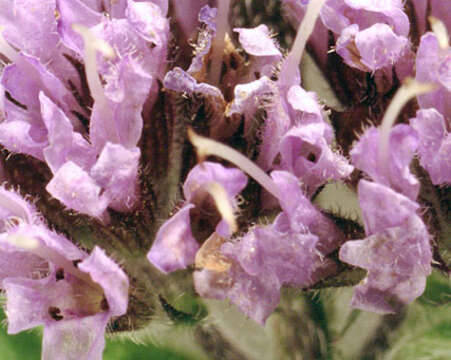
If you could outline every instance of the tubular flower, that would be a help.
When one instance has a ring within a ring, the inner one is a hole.
[[[6,294],[6,312],[8,316],[8,333],[12,334],[44,324],[43,347],[42,359],[72,358],[75,353],[80,359],[101,359],[104,346],[104,335],[106,327],[112,317],[124,314],[127,310],[128,296],[128,278],[120,268],[97,246],[90,255],[79,249],[64,237],[48,229],[42,221],[33,206],[16,194],[1,187],[0,192],[0,211],[1,215],[0,240],[0,255],[3,264],[1,276],[2,286]],[[71,341],[64,341],[69,337]],[[63,343],[62,347],[56,345]]]

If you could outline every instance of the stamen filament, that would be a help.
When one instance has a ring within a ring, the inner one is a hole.
[[[307,10],[298,29],[295,40],[291,49],[288,55],[284,60],[285,64],[286,78],[295,78],[296,70],[299,68],[302,56],[306,46],[306,44],[314,28],[321,9],[326,0],[310,0],[310,1],[307,7]]]
[[[431,15],[428,19],[431,25],[432,30],[435,35],[436,35],[439,42],[439,45],[441,49],[446,50],[449,46],[449,35],[446,27],[444,23],[437,18],[432,16]]]
[[[18,58],[19,56],[19,52],[14,49],[4,38],[2,35],[3,29],[4,28],[0,26],[0,53],[10,60],[11,62],[15,62]]]
[[[188,130],[188,137],[192,144],[196,147],[199,158],[202,159],[210,155],[217,156],[231,162],[257,181],[261,186],[278,199],[280,199],[279,189],[271,178],[259,167],[246,157],[234,149],[228,146],[208,138],[198,135],[190,127]]]
[[[41,244],[38,240],[33,237],[20,234],[15,234],[5,237],[4,241],[14,246],[14,247],[23,249],[49,262],[50,262],[58,268],[63,268],[67,272],[85,282],[90,286],[96,288],[89,274],[83,272],[76,268],[72,262],[53,250]]]
[[[94,100],[102,104],[106,104],[106,99],[102,85],[97,71],[96,52],[97,51],[101,52],[106,57],[111,59],[115,57],[115,53],[112,47],[107,43],[105,41],[94,36],[88,28],[80,24],[72,24],[73,30],[80,35],[83,39],[85,47],[84,55],[84,59],[87,79],[91,94]]]
[[[384,168],[387,166],[389,158],[389,151],[388,147],[390,131],[398,116],[405,104],[414,97],[431,91],[436,87],[432,84],[427,84],[418,82],[413,79],[408,78],[395,94],[385,113],[380,127],[379,148],[379,155],[378,153],[380,167]]]
[[[223,219],[227,222],[230,228],[231,233],[235,233],[238,228],[235,219],[233,207],[229,199],[226,191],[224,187],[220,183],[216,182],[210,182],[206,187],[207,192],[211,195],[216,205],[217,209],[221,215]]]
[[[228,27],[228,18],[230,6],[230,0],[218,0],[218,9],[216,27],[216,35],[214,41],[212,45],[211,58],[209,78],[209,83],[216,86],[219,84],[221,75],[222,67],[223,54],[225,46],[225,39]]]

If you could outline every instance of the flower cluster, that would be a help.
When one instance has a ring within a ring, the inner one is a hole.
[[[43,359],[101,359],[107,323],[127,312],[129,289],[127,255],[137,253],[164,274],[181,270],[193,272],[193,287],[200,297],[230,300],[246,315],[262,325],[279,304],[282,287],[308,288],[358,267],[367,273],[355,286],[352,307],[380,313],[393,313],[422,295],[433,258],[432,240],[441,231],[424,221],[425,205],[421,193],[451,184],[451,51],[448,34],[451,29],[451,5],[441,1],[411,0],[409,12],[402,0],[281,0],[283,21],[298,28],[289,50],[269,25],[235,26],[230,11],[240,11],[241,1],[95,0],[72,0],[14,1],[0,0],[0,146],[4,154],[0,168],[0,230],[1,288],[5,291],[9,333],[44,324]],[[365,118],[350,121],[322,103],[318,94],[303,87],[300,65],[307,48],[336,92],[356,88],[354,79],[372,79],[377,98],[348,104],[347,114],[363,104],[368,104],[371,127]],[[326,213],[315,200],[328,183],[341,182],[357,192],[363,217],[364,238],[355,239],[356,232],[340,226],[342,215]],[[62,212],[90,219],[92,229],[103,229],[102,234],[119,234],[120,246],[113,257],[124,257],[123,270],[96,244],[92,243],[76,235],[57,222],[42,216],[56,200]],[[25,162],[45,180],[28,179],[14,163]],[[129,241],[141,233],[130,219],[144,223],[144,233],[153,237],[148,242]],[[24,199],[28,195],[41,197],[36,206]],[[345,67],[350,79],[339,72]]]

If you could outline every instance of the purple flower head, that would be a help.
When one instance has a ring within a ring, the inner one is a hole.
[[[380,130],[373,127],[368,128],[358,142],[353,148],[350,153],[353,162],[356,167],[365,172],[375,181],[388,187],[408,197],[413,200],[417,198],[419,190],[419,182],[409,170],[409,166],[417,148],[419,142],[417,133],[408,125],[401,124],[393,127],[390,132],[388,150],[389,155],[388,164],[381,164],[380,157]]]
[[[429,243],[430,236],[423,222],[416,212],[419,207],[417,203],[381,184],[361,180],[359,184],[359,197],[364,219],[366,238],[362,240],[354,240],[346,242],[340,249],[339,257],[343,261],[368,270],[367,276],[355,289],[351,304],[357,308],[384,314],[397,311],[400,304],[408,304],[423,293],[426,281],[426,277],[430,274],[432,255]]]
[[[211,197],[219,207],[219,202],[227,202],[234,211],[237,206],[235,197],[247,185],[247,178],[239,169],[226,168],[219,164],[208,162],[203,162],[192,169],[185,180],[183,191],[186,202],[182,208],[161,226],[156,236],[154,243],[147,256],[150,262],[163,272],[170,272],[185,268],[193,263],[197,250],[199,246],[192,232],[190,216],[196,210],[201,216],[203,207],[211,208]],[[231,235],[231,225],[229,219],[224,218],[211,230],[226,238]],[[215,184],[219,184],[224,191],[219,195],[221,199],[215,198]]]
[[[128,280],[124,272],[97,246],[90,255],[80,250],[64,237],[49,230],[42,222],[31,205],[14,192],[0,188],[0,217],[2,224],[0,231],[0,259],[2,263],[2,286],[6,294],[6,311],[8,318],[8,333],[12,334],[44,324],[43,349],[43,359],[69,359],[75,354],[82,359],[101,359],[104,346],[104,333],[110,317],[124,314],[127,310],[128,296]],[[68,335],[71,340],[67,341]]]
[[[451,160],[450,156],[451,146],[451,135],[449,131],[449,121],[448,126],[443,116],[435,108],[417,110],[417,117],[410,119],[410,125],[414,128],[418,135],[419,139],[419,144],[418,151],[420,158],[420,163],[428,172],[433,183],[437,185],[446,183],[451,184]]]
[[[420,107],[424,109],[430,108],[434,108],[447,119],[451,119],[451,47],[447,46],[447,48],[441,48],[438,37],[433,33],[426,33],[421,39],[416,58],[416,80],[426,83],[433,83],[437,85],[437,90],[421,95],[417,97]]]

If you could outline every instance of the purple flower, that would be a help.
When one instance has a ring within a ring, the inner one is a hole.
[[[328,125],[323,122],[292,127],[283,137],[280,144],[281,162],[281,168],[290,172],[298,177],[303,183],[303,185],[309,195],[313,194],[317,188],[329,180],[337,180],[345,178],[349,176],[353,170],[353,168],[344,157],[332,151],[330,147],[330,142],[326,141],[327,132],[330,130]]]
[[[393,0],[381,2],[373,1],[337,0],[330,0],[321,8],[321,19],[326,27],[338,35],[336,50],[346,63],[361,70],[370,72],[393,65],[405,56],[408,50],[408,44],[409,22],[407,16],[403,11],[401,1]]]
[[[366,29],[360,32],[357,24],[350,25],[344,29],[337,41],[336,47],[336,51],[348,65],[359,69],[363,71],[372,72],[385,67],[392,67],[406,52],[408,48],[408,41],[406,37],[396,35],[388,24],[377,23]]]
[[[221,250],[224,240],[214,233],[204,244],[196,256],[196,267],[200,269],[194,272],[193,276],[196,292],[200,295],[207,298],[213,298],[221,300],[230,299],[231,302],[237,305],[242,312],[257,322],[263,325],[268,317],[274,310],[279,302],[280,298],[280,289],[281,285],[276,277],[260,276],[254,276],[249,274],[230,256],[226,257]]]
[[[423,222],[417,213],[419,207],[417,203],[381,184],[361,180],[359,184],[359,197],[362,210],[367,237],[362,240],[354,240],[346,242],[340,249],[339,257],[343,261],[368,270],[367,276],[355,289],[351,304],[354,307],[383,314],[396,312],[401,304],[406,304],[411,302],[423,293],[427,277],[431,271],[432,252],[429,243],[430,236]]]
[[[409,165],[413,157],[418,146],[418,135],[410,126],[401,124],[392,128],[390,132],[388,153],[389,159],[388,163],[381,162],[380,156],[380,130],[373,127],[367,129],[359,141],[353,148],[350,153],[352,160],[356,167],[367,173],[373,180],[390,188],[408,197],[413,200],[417,198],[419,190],[419,182],[411,173],[409,169]]]
[[[312,284],[322,277],[331,273],[336,269],[335,264],[323,256],[334,250],[342,240],[342,235],[335,225],[321,214],[302,193],[297,178],[286,171],[273,171],[272,176],[282,195],[279,201],[282,211],[271,225],[254,227],[246,234],[238,239],[226,242],[214,234],[203,246],[196,256],[196,266],[202,270],[194,273],[195,289],[201,296],[222,299],[227,298],[239,307],[241,311],[262,325],[278,305],[280,288],[284,285],[304,287]]]
[[[34,207],[13,192],[0,188],[0,259],[3,265],[1,274],[2,286],[6,294],[6,311],[8,319],[8,333],[12,334],[44,324],[43,347],[42,358],[47,359],[70,359],[74,354],[83,359],[101,359],[105,342],[104,335],[107,324],[112,317],[124,314],[127,310],[128,298],[128,279],[122,270],[96,246],[90,255],[80,250],[64,237],[49,230],[42,222]],[[72,341],[66,341],[69,336]]]
[[[258,27],[252,29],[240,28],[236,28],[233,30],[239,34],[239,41],[244,50],[251,56],[252,64],[248,71],[250,74],[258,79],[262,75],[271,76],[273,72],[275,64],[280,61],[282,57],[281,53],[271,37],[270,36],[270,32],[267,26],[263,25],[259,25]]]
[[[420,107],[424,109],[430,108],[434,108],[445,117],[448,121],[451,117],[451,49],[449,46],[445,49],[440,46],[437,36],[433,33],[426,33],[421,39],[416,58],[416,80],[427,83],[430,82],[437,84],[438,86],[436,90],[417,97]]]
[[[237,208],[235,197],[247,185],[247,178],[239,169],[226,168],[219,164],[208,162],[203,162],[192,169],[188,175],[183,186],[183,191],[186,201],[182,208],[162,225],[157,234],[154,242],[147,256],[152,264],[165,273],[185,268],[193,263],[199,245],[193,235],[191,227],[190,214],[195,208],[202,212],[202,207],[210,207],[211,198],[207,195],[214,196],[215,189],[211,188],[215,184],[220,184],[225,191],[221,200],[230,203],[233,210]],[[231,235],[230,223],[224,217],[212,230],[223,236],[227,237]]]
[[[451,135],[444,118],[435,108],[418,110],[415,118],[410,119],[410,125],[414,128],[418,135],[419,139],[419,144],[418,151],[420,158],[420,163],[428,172],[433,183],[437,185],[447,183],[451,183],[451,160],[450,156],[451,146]]]
[[[2,111],[6,119],[0,123],[0,143],[10,151],[31,155],[47,163],[55,176],[46,188],[67,207],[89,215],[107,220],[106,207],[121,211],[130,211],[135,208],[138,198],[137,186],[140,151],[136,148],[143,129],[142,111],[145,102],[150,109],[158,93],[157,79],[163,79],[166,62],[169,27],[167,17],[167,1],[148,2],[120,1],[109,4],[105,9],[100,1],[90,2],[58,0],[46,1],[35,19],[30,2],[26,1],[12,14],[7,13],[10,6],[4,5],[5,17],[12,16],[16,22],[7,22],[5,37],[21,51],[3,71],[1,81],[2,86],[15,101],[3,101]],[[16,25],[23,23],[27,12],[33,13],[32,20],[45,22],[34,35],[36,42],[32,48],[27,39],[32,25],[24,23],[21,30]],[[81,83],[80,77],[73,65],[77,56],[85,56],[85,70],[90,92]],[[94,53],[100,49],[109,52],[108,58]],[[58,56],[63,59],[64,67],[54,60]],[[89,94],[95,100],[91,110],[89,102]],[[89,130],[82,124],[83,120],[89,122]],[[104,78],[105,86],[99,81],[99,74]],[[103,16],[101,11],[108,11],[110,17]],[[79,27],[75,31],[71,28],[74,24]],[[59,71],[68,67],[73,71]],[[53,53],[52,61],[46,57]],[[37,46],[44,48],[47,52],[39,50]],[[42,33],[45,29],[48,33],[47,37]]]

